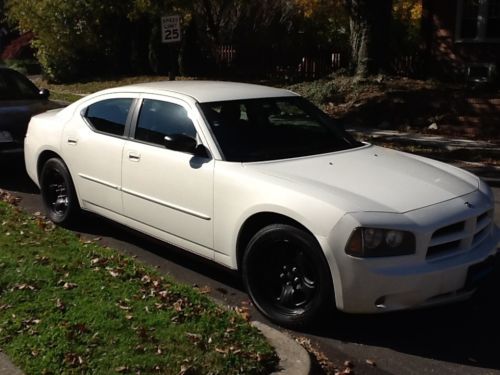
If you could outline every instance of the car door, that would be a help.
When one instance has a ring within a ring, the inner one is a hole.
[[[151,95],[143,97],[135,127],[132,132],[131,139],[126,142],[123,155],[122,187],[124,210],[126,216],[148,226],[150,234],[209,258],[213,258],[213,176],[214,162],[211,157],[198,157],[185,152],[171,150],[165,147],[164,136],[176,134],[183,134],[200,140],[200,136],[196,128],[197,116],[193,116],[196,110],[179,99]]]
[[[79,198],[84,208],[109,216],[113,213],[121,214],[123,209],[121,194],[121,171],[122,155],[131,116],[131,109],[135,99],[129,95],[119,95],[115,94],[98,99],[79,108],[72,121],[66,125],[62,141],[63,157],[72,175]]]

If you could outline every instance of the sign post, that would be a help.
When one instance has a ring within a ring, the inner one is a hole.
[[[161,31],[162,43],[171,44],[169,50],[170,61],[169,80],[175,80],[176,72],[177,68],[178,52],[178,45],[181,40],[180,15],[172,15],[170,16],[165,16],[161,18]]]

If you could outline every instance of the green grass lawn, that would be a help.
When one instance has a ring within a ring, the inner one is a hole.
[[[277,359],[272,348],[256,329],[250,326],[241,315],[217,305],[200,291],[161,276],[151,268],[117,252],[80,238],[72,232],[56,227],[41,216],[30,216],[10,204],[0,201],[0,348],[27,374],[85,373],[98,374],[122,373],[139,374],[254,374],[269,373],[276,367]],[[13,199],[4,193],[3,198]]]

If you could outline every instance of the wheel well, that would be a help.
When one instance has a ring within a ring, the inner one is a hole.
[[[40,179],[40,175],[44,164],[48,160],[54,157],[61,159],[61,157],[56,153],[52,151],[43,151],[40,155],[37,162],[37,175],[38,179]]]
[[[254,215],[247,219],[241,228],[238,235],[236,252],[237,250],[237,265],[239,270],[241,270],[241,266],[245,250],[250,240],[258,231],[267,226],[273,224],[288,224],[304,231],[312,235],[310,231],[300,223],[293,219],[284,215],[270,212],[263,212]]]

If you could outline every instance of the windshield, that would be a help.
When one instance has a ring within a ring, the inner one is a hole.
[[[218,102],[201,103],[200,106],[213,132],[226,160],[240,162],[274,160],[326,153],[348,149],[362,145],[355,140],[328,116],[302,97],[279,97]]]
[[[18,72],[7,69],[0,69],[0,100],[17,100],[36,99],[40,98],[39,90],[32,82]]]

